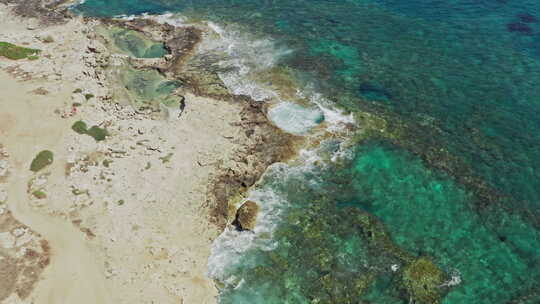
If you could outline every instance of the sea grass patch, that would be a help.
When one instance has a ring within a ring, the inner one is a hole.
[[[54,158],[53,156],[53,152],[52,152],[48,150],[44,150],[44,151],[39,152],[35,158],[33,160],[30,166],[30,170],[34,172],[37,172],[48,166],[53,163]]]
[[[106,138],[109,134],[107,130],[103,128],[101,128],[97,126],[92,126],[87,132],[86,134],[92,137],[97,141],[101,141],[106,139]]]
[[[6,42],[0,42],[0,56],[5,57],[12,60],[27,59],[37,59],[37,54],[40,53],[40,50],[36,49],[22,47]]]
[[[76,121],[72,126],[72,130],[79,134],[86,134],[88,130],[87,127],[86,123],[82,121]]]

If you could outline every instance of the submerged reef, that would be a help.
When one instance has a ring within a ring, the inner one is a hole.
[[[535,16],[528,13],[521,13],[516,16],[520,19],[521,22],[528,23],[536,23],[538,22],[538,18]]]
[[[509,32],[515,32],[528,35],[532,35],[533,34],[533,30],[530,26],[525,23],[519,22],[513,22],[506,25]]]
[[[391,99],[391,96],[389,92],[380,86],[369,83],[362,83],[359,88],[359,92],[364,98],[368,100],[381,101],[387,101]]]
[[[440,291],[442,286],[446,279],[444,274],[430,259],[423,257],[421,257],[416,260],[405,267],[403,271],[403,283],[412,300],[416,303],[422,304],[420,303],[431,304],[440,303],[441,297]]]
[[[240,303],[249,298],[254,302],[273,303],[288,301],[295,303],[358,303],[362,300],[369,300],[370,292],[378,287],[381,279],[385,280],[384,294],[393,300],[410,299],[419,303],[438,303],[450,288],[440,287],[450,276],[425,256],[416,257],[416,252],[411,252],[398,245],[390,232],[380,219],[369,212],[369,205],[360,201],[350,192],[351,176],[344,168],[351,165],[345,162],[342,168],[328,172],[316,170],[306,172],[302,175],[281,176],[279,169],[263,176],[262,185],[270,185],[293,204],[281,208],[285,219],[278,227],[273,237],[278,242],[275,249],[270,251],[259,251],[255,248],[245,253],[242,264],[236,265],[230,276],[243,278],[244,282],[237,288],[234,281],[223,282],[221,303]],[[286,183],[281,183],[285,177]]]
[[[222,279],[222,303],[242,303],[247,299],[269,303],[279,303],[286,300],[296,303],[356,303],[363,301],[374,303],[404,303],[412,301],[416,303],[465,303],[482,297],[488,301],[509,300],[522,293],[529,293],[535,281],[526,282],[528,265],[534,262],[534,248],[539,245],[537,234],[524,235],[520,231],[527,228],[527,224],[515,218],[508,218],[502,210],[491,213],[497,218],[485,218],[470,209],[470,199],[475,195],[465,190],[448,175],[427,168],[422,160],[389,143],[367,140],[356,148],[354,157],[329,168],[312,167],[300,173],[287,174],[285,170],[276,168],[265,175],[259,187],[268,187],[289,204],[279,206],[279,212],[283,218],[271,237],[276,242],[272,250],[261,249],[256,246],[244,252],[240,262],[234,263]],[[265,214],[277,212],[263,205],[259,223],[266,223]],[[255,237],[262,242],[268,237],[255,226]],[[522,281],[520,288],[511,293],[506,292],[508,286]],[[500,241],[503,230],[505,235],[512,236],[512,240]],[[489,222],[499,220],[499,226],[496,230]],[[265,204],[277,204],[268,199]]]

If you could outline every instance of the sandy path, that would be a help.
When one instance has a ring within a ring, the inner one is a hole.
[[[32,297],[35,303],[110,303],[101,264],[97,263],[82,232],[64,219],[44,214],[31,206],[27,191],[27,183],[32,175],[28,167],[35,154],[42,149],[50,149],[55,152],[57,165],[62,157],[62,151],[55,151],[55,146],[65,132],[69,131],[69,122],[60,119],[53,112],[54,107],[62,104],[62,100],[69,99],[69,87],[60,92],[46,96],[37,96],[27,92],[36,88],[38,84],[18,82],[4,72],[0,72],[0,111],[4,123],[0,126],[1,140],[10,154],[13,168],[8,187],[9,199],[8,206],[16,218],[39,233],[49,242],[52,252],[51,263],[43,273],[43,280],[39,284]],[[51,170],[63,170],[59,165]]]

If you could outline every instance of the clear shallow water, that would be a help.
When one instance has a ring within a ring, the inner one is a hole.
[[[357,303],[359,298],[371,303],[407,303],[413,292],[405,287],[404,270],[421,256],[427,256],[446,274],[445,281],[453,275],[462,279],[460,284],[437,291],[448,303],[536,303],[540,297],[539,235],[540,187],[540,23],[540,3],[536,1],[478,0],[436,1],[432,0],[310,1],[272,1],[88,0],[76,9],[85,14],[103,16],[173,11],[222,24],[235,23],[255,37],[272,37],[276,44],[294,51],[280,58],[278,66],[288,66],[305,84],[313,85],[337,105],[354,113],[367,112],[386,119],[387,134],[373,134],[378,140],[360,144],[350,152],[355,155],[352,160],[285,178],[267,178],[264,183],[281,198],[273,238],[278,246],[260,246],[259,241],[269,237],[267,230],[251,235],[241,258],[218,273],[223,280],[232,278],[222,294],[222,303],[309,303],[316,299],[321,303]],[[369,236],[365,216],[373,216],[376,223]],[[230,246],[220,248],[231,261],[236,249]],[[231,233],[228,237],[238,242],[247,237]],[[387,236],[373,240],[374,230]],[[259,203],[266,204],[272,199],[262,196]],[[302,185],[312,191],[298,191]],[[399,270],[391,271],[391,265],[398,265]]]

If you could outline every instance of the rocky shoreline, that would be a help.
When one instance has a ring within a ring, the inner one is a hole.
[[[39,244],[47,244],[46,249],[32,249],[43,256],[36,259],[43,267],[34,273],[32,284],[23,286],[17,280],[25,270],[24,266],[2,275],[6,292],[0,294],[0,303],[20,303],[24,301],[64,303],[85,297],[84,303],[151,303],[216,303],[217,291],[212,281],[206,277],[206,264],[212,240],[235,219],[237,204],[271,164],[292,158],[303,143],[301,138],[282,132],[267,119],[265,104],[229,92],[204,54],[197,54],[197,44],[215,34],[203,25],[177,27],[147,19],[121,20],[103,20],[73,16],[67,9],[68,1],[18,1],[2,0],[0,6],[6,32],[0,35],[0,40],[41,50],[36,59],[15,61],[0,57],[0,69],[3,83],[11,87],[2,103],[0,130],[3,145],[12,157],[5,167],[10,176],[0,181],[6,195],[0,201],[0,207],[22,223],[2,226],[2,231],[12,236],[19,227],[29,227]],[[149,52],[160,51],[160,44],[167,53],[163,57],[139,58],[118,46],[111,33],[117,28],[122,28],[121,34],[148,44]],[[41,149],[51,150],[51,161],[35,172],[28,170],[29,163]],[[23,245],[8,250],[0,246],[0,255],[12,258],[30,250]]]

